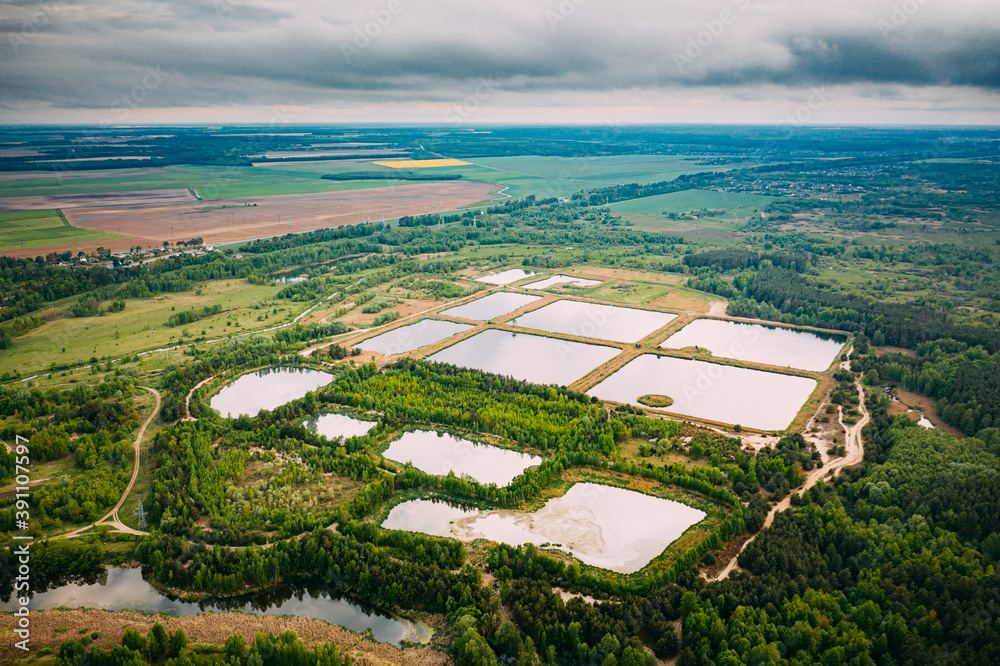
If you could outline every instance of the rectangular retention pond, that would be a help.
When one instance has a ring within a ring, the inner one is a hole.
[[[429,357],[430,361],[446,363],[511,377],[539,384],[569,385],[620,353],[618,348],[548,338],[535,335],[490,329],[455,344]]]
[[[438,342],[458,333],[471,329],[472,325],[432,319],[425,319],[416,323],[400,327],[363,341],[356,346],[362,350],[376,352],[388,355],[393,355],[408,352]]]
[[[476,278],[476,281],[496,285],[504,285],[511,284],[536,274],[532,272],[526,272],[521,269],[511,269],[495,274]]]
[[[677,316],[671,314],[568,300],[560,300],[520,316],[509,323],[515,326],[625,343],[637,342],[666,325]]]
[[[464,305],[442,311],[441,314],[451,316],[480,321],[487,321],[502,316],[541,299],[543,297],[507,292],[498,292]]]
[[[537,545],[545,544],[569,553],[586,564],[625,574],[637,572],[659,555],[689,528],[702,520],[706,514],[687,505],[620,488],[592,483],[576,483],[564,496],[552,499],[536,512],[500,510],[482,512],[427,500],[410,500],[393,508],[381,527],[457,538],[467,542],[481,538],[515,546],[530,543]]]
[[[710,319],[696,319],[662,343],[660,348],[679,349],[690,347],[699,347],[711,351],[713,355],[740,360],[821,372],[827,369],[837,357],[845,341],[842,337],[825,335],[779,327]]]
[[[445,476],[453,471],[458,477],[467,476],[482,484],[496,484],[499,488],[508,485],[528,468],[541,464],[542,458],[488,445],[475,443],[449,434],[418,430],[405,433],[391,444],[383,454],[385,458],[402,463],[412,463],[414,467],[429,474]]]
[[[813,379],[692,360],[647,354],[636,358],[611,376],[590,389],[587,394],[601,399],[641,406],[640,397],[647,395],[670,397],[674,403],[662,409],[693,418],[746,426],[762,430],[782,430],[788,426],[818,383]]]

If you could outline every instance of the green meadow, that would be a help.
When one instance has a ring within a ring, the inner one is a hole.
[[[132,170],[113,176],[72,176],[59,179],[49,177],[30,180],[0,181],[0,197],[10,197],[174,189],[189,189],[203,199],[233,198],[281,194],[305,194],[388,186],[400,183],[395,181],[381,181],[339,182],[320,179],[322,173],[330,173],[329,169],[316,173],[247,166],[243,167],[168,167],[160,169]]]
[[[57,210],[28,211],[0,212],[0,251],[27,248],[126,238],[125,236],[86,229],[72,227]]]

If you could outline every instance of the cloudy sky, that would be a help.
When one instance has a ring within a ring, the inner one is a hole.
[[[620,123],[739,122],[1000,124],[1000,0],[501,0],[495,3],[465,0],[0,0],[0,122],[214,123],[218,122]]]

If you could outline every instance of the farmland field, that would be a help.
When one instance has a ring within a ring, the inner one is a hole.
[[[40,173],[34,178],[0,181],[0,197],[39,196],[170,189],[190,189],[203,199],[211,199],[279,194],[301,194],[337,191],[392,185],[392,181],[339,182],[319,179],[329,169],[315,174],[304,170],[293,171],[268,167],[211,167],[185,166],[178,167],[153,168],[146,170],[127,170],[123,173],[107,172],[92,175],[66,174],[54,177],[49,173]],[[351,170],[358,170],[359,164],[351,162]],[[22,178],[33,174],[19,174]]]
[[[174,242],[200,236],[210,243],[232,242],[370,221],[390,220],[403,216],[457,209],[489,198],[496,186],[486,183],[455,181],[400,184],[382,189],[376,197],[361,191],[330,192],[298,195],[281,195],[218,200],[211,206],[198,202],[148,206],[114,206],[68,209],[65,215],[74,226],[92,229],[117,229],[139,240],[141,244],[158,246],[164,239]],[[116,250],[128,248],[132,243],[119,241],[105,245]]]
[[[435,174],[460,174],[464,179],[498,183],[509,187],[505,193],[515,198],[533,195],[539,198],[568,197],[581,190],[598,188],[610,185],[635,182],[646,183],[669,180],[684,174],[726,170],[733,166],[701,165],[695,157],[653,155],[605,156],[586,158],[535,156],[524,156],[485,158],[469,158],[463,166],[441,166],[433,170]],[[265,169],[300,174],[304,177],[318,177],[323,174],[357,171],[391,171],[386,162],[363,163],[338,161],[269,165]]]
[[[79,242],[101,242],[115,240],[120,241],[128,237],[99,231],[71,227],[56,210],[32,210],[30,211],[0,212],[0,252],[68,244]]]
[[[60,194],[8,197],[0,198],[0,211],[48,210],[115,205],[140,205],[186,203],[196,201],[190,191],[185,189],[172,189],[170,190],[156,190],[98,193]]]
[[[469,163],[454,159],[433,159],[431,160],[397,160],[373,162],[375,164],[392,168],[397,169],[428,168],[448,167],[463,166]]]
[[[495,171],[490,180],[511,186],[507,193],[516,198],[534,194],[539,198],[567,197],[580,190],[606,187],[610,185],[636,182],[647,183],[672,180],[680,175],[710,171],[721,171],[731,168],[714,165],[699,165],[695,159],[683,156],[641,155],[626,156],[575,157],[520,156],[474,159],[474,166],[460,172],[467,178],[488,177],[481,172],[477,173],[473,169]],[[502,172],[502,176],[495,175],[496,171]]]
[[[612,204],[610,208],[617,213],[634,213],[652,215],[668,213],[682,213],[702,209],[722,209],[731,210],[747,208],[762,208],[775,199],[769,196],[708,190],[688,190],[637,199]]]
[[[7,208],[26,209],[62,207],[82,205],[72,197],[90,194],[148,192],[150,200],[160,202],[154,191],[171,190],[188,191],[198,198],[226,205],[228,200],[277,195],[312,195],[398,186],[404,181],[387,180],[337,181],[320,179],[323,174],[363,170],[392,172],[391,166],[353,160],[281,164],[268,163],[252,167],[171,167],[96,173],[92,176],[73,173],[55,179],[49,173],[23,174],[20,178],[0,181],[0,200],[11,199]],[[630,156],[574,158],[520,156],[484,159],[472,164],[455,160],[434,160],[436,173],[461,175],[464,180],[506,185],[505,196],[567,197],[579,190],[626,182],[649,182],[672,179],[681,174],[721,169],[678,156]],[[134,210],[96,210],[71,214],[72,223],[98,232],[122,226],[122,233],[153,243],[213,233],[212,242],[225,242],[309,229],[316,207],[303,200],[308,211],[299,206],[288,210],[286,201],[273,201],[283,206],[281,211],[254,210],[254,218],[269,221],[263,227],[244,216],[244,226],[222,234],[216,227],[223,221],[237,222],[232,212],[154,210],[137,219]],[[376,210],[378,206],[361,206],[348,218],[351,223],[363,219],[387,219],[441,209],[445,196],[435,194],[415,208]],[[78,241],[91,251],[97,246],[93,233],[75,236],[50,232],[52,241],[45,241],[45,233],[30,243],[26,236],[23,248],[48,247],[62,252]],[[680,197],[671,205],[678,210],[721,205],[711,197],[726,197],[721,193],[707,193],[708,202],[679,193]],[[487,199],[486,193],[443,209],[473,205]],[[337,226],[344,220],[319,220],[320,226]],[[0,243],[0,250],[21,250],[20,242],[15,246]],[[650,203],[657,213],[668,209],[667,204]],[[278,222],[278,215],[288,216],[293,226]],[[15,197],[41,197],[14,203]],[[109,244],[117,250],[127,246],[121,242]],[[748,195],[727,195],[743,202]],[[96,241],[117,239],[106,235]],[[186,231],[173,238],[182,226]],[[121,200],[120,205],[139,202]]]

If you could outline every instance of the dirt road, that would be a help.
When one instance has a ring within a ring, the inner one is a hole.
[[[859,383],[857,385],[860,397],[859,410],[864,416],[853,425],[848,428],[843,422],[843,412],[842,407],[838,418],[845,431],[845,442],[846,454],[843,458],[830,459],[822,466],[810,472],[803,485],[802,491],[810,489],[818,481],[829,474],[837,476],[841,469],[859,464],[863,461],[864,450],[861,433],[862,429],[870,420],[870,416],[865,407],[864,393]],[[724,580],[737,566],[738,557],[749,544],[755,539],[756,533],[746,541],[737,553],[715,577],[708,578],[709,582]],[[791,508],[791,496],[789,495],[773,507],[766,517],[762,530],[769,527],[778,513]],[[842,368],[848,367],[849,361],[840,364]]]
[[[90,529],[100,524],[105,523],[110,525],[120,532],[136,535],[144,535],[149,533],[131,528],[121,522],[118,512],[133,488],[138,475],[140,464],[140,453],[141,445],[146,429],[159,412],[161,404],[161,397],[157,390],[150,387],[143,387],[155,396],[155,404],[153,410],[141,427],[134,442],[134,457],[135,461],[131,479],[115,507],[99,520],[92,524],[76,529],[57,538],[73,538]]]

